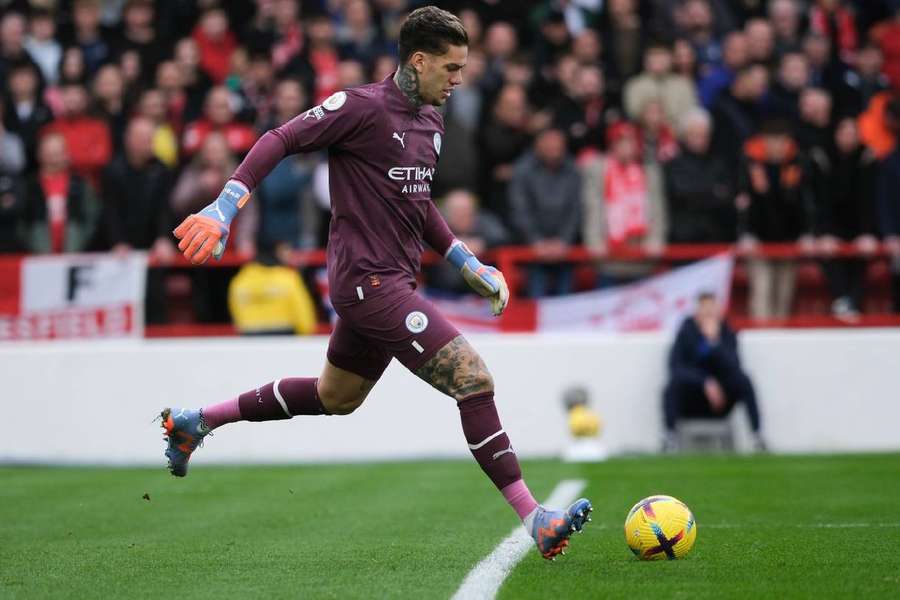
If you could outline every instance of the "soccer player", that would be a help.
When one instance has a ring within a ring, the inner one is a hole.
[[[570,535],[590,520],[591,502],[581,498],[564,511],[540,507],[523,480],[516,455],[495,408],[493,380],[478,352],[434,306],[414,290],[424,241],[459,269],[473,290],[489,299],[494,315],[502,314],[510,294],[501,272],[483,264],[453,235],[431,199],[430,188],[441,147],[444,120],[434,107],[443,105],[460,82],[467,57],[468,34],[453,14],[430,6],[414,10],[402,25],[399,42],[400,68],[383,81],[335,93],[323,102],[261,136],[213,203],[184,220],[175,230],[181,252],[196,265],[223,254],[231,222],[254,189],[285,155],[328,148],[330,194],[332,207],[327,260],[331,299],[339,318],[330,339],[325,366],[319,378],[282,378],[227,401],[197,410],[167,407],[161,414],[168,441],[166,453],[173,476],[186,476],[190,455],[209,432],[229,422],[284,419],[299,415],[344,415],[358,409],[394,356],[417,376],[458,402],[464,436],[477,462],[518,515],[545,558],[552,559],[566,549]]]

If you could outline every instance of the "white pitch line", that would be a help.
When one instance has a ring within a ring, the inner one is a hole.
[[[451,600],[493,600],[504,580],[516,565],[534,545],[534,541],[521,525],[515,528],[492,552],[471,570]],[[557,485],[543,505],[556,507],[566,506],[575,500],[588,483],[583,480],[563,480]]]

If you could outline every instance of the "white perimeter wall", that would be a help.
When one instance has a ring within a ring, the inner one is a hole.
[[[0,440],[0,460],[75,463],[163,463],[160,425],[152,421],[163,405],[197,406],[227,398],[279,377],[319,374],[327,338],[230,339],[0,345],[0,406],[3,424]],[[743,362],[757,385],[766,434],[774,451],[819,452],[900,449],[900,330],[777,331],[741,333]],[[661,428],[660,391],[664,382],[668,336],[637,334],[619,337],[525,335],[469,336],[494,374],[501,417],[518,453],[523,456],[555,456],[566,443],[565,417],[559,397],[572,384],[586,384],[605,422],[603,441],[612,452],[654,451],[658,447]],[[197,462],[271,462],[467,456],[454,403],[414,377],[395,361],[362,407],[353,415],[342,417],[296,417],[292,420],[258,424],[242,423],[220,429],[195,458]],[[738,427],[747,428],[739,408]]]

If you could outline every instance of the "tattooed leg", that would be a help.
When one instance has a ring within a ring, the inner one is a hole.
[[[454,398],[458,402],[475,394],[493,393],[493,380],[483,360],[463,336],[458,336],[438,351],[438,353],[416,371],[416,375],[443,393]]]
[[[516,455],[510,441],[501,424],[495,405],[493,380],[480,356],[462,336],[458,336],[444,347],[431,359],[416,371],[417,375],[435,388],[457,400],[464,434],[471,452],[478,463],[521,519],[526,520],[534,514],[537,504],[524,482]]]

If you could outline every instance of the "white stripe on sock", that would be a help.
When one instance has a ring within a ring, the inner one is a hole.
[[[503,428],[497,432],[489,436],[480,442],[476,444],[468,444],[469,450],[478,450],[492,440],[504,433]]]
[[[287,407],[286,403],[283,398],[279,390],[278,386],[281,380],[279,379],[274,382],[273,387],[273,391],[276,399],[289,419],[292,416]]]

